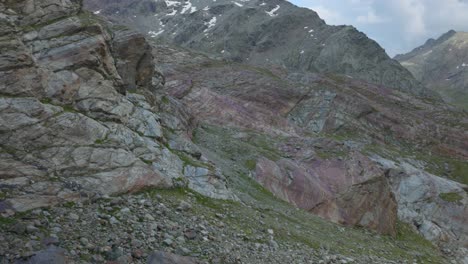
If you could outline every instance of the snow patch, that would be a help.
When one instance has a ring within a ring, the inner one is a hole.
[[[165,0],[166,6],[169,7],[173,6],[177,7],[175,6],[180,6],[181,4],[181,3],[177,1]]]
[[[216,25],[216,21],[217,21],[216,17],[213,17],[210,21],[203,23],[208,27],[203,31],[206,32],[210,29]]]
[[[183,14],[187,12],[188,11],[190,12],[188,13],[193,13],[197,11],[196,7],[192,6],[192,3],[190,2],[186,2],[181,11],[181,14]]]
[[[164,31],[165,30],[161,30],[157,32],[154,31],[150,31],[147,33],[151,36],[150,37],[154,38],[163,33]]]
[[[101,13],[101,10],[96,10],[98,11],[93,12],[95,15],[96,13],[96,15]]]
[[[277,13],[276,13],[280,8],[280,6],[278,5],[270,11],[265,11],[268,15],[272,17],[277,16]]]
[[[237,2],[233,2],[234,4],[240,7],[243,7],[243,5]]]

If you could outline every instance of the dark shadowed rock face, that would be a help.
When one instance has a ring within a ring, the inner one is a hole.
[[[293,71],[305,71],[348,75],[374,83],[420,95],[428,95],[424,87],[417,82],[398,62],[390,59],[382,48],[364,34],[349,26],[329,26],[312,10],[297,7],[284,0],[265,1],[257,0],[237,2],[225,0],[213,1],[209,0],[169,1],[159,0],[117,1],[84,0],[84,7],[92,11],[103,15],[118,23],[124,22],[150,37],[203,52],[215,57],[257,65],[270,66],[274,65],[284,67]]]
[[[430,39],[423,45],[406,54],[398,55],[395,58],[414,75],[416,79],[420,81],[429,88],[438,93],[448,102],[468,110],[468,33],[464,32],[456,32],[451,30],[437,39]]]
[[[64,0],[59,3],[55,1],[10,1],[0,4],[2,24],[0,42],[1,53],[0,59],[0,186],[6,190],[8,199],[2,203],[17,211],[25,211],[33,208],[55,204],[67,200],[87,199],[99,195],[133,192],[149,186],[172,187],[175,180],[187,184],[190,180],[184,174],[184,163],[164,145],[167,140],[163,132],[162,119],[156,92],[164,82],[162,75],[154,67],[151,48],[142,35],[128,30],[115,30],[94,16],[81,11],[79,5],[74,2]],[[228,198],[222,193],[226,191],[221,173],[214,176],[217,184],[205,195]],[[164,117],[175,123],[184,117],[165,114]],[[204,175],[197,177],[197,183],[203,179]],[[198,191],[205,192],[199,186]],[[189,129],[181,125],[181,129]]]

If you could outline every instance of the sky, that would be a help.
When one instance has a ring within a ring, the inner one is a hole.
[[[310,8],[317,12],[321,18],[331,25],[352,25],[379,43],[387,52],[392,57],[397,54],[408,52],[417,47],[425,43],[428,38],[437,38],[444,33],[452,29],[459,31],[468,31],[468,0],[288,0],[299,6]]]

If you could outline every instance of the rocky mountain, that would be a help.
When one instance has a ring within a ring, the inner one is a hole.
[[[464,32],[458,32],[451,30],[435,40],[430,39],[423,45],[406,54],[398,55],[395,58],[414,75],[416,79],[420,81],[429,88],[438,93],[448,102],[468,110],[468,33]]]
[[[183,47],[197,50],[218,58],[268,67],[277,66],[295,71],[330,73],[338,73],[420,95],[428,95],[427,90],[418,82],[397,62],[388,57],[384,50],[375,42],[351,26],[328,26],[314,11],[304,8],[300,8],[284,0],[247,0],[243,1],[219,0],[215,1],[207,0],[174,1],[164,0],[137,0],[117,1],[85,0],[84,3],[86,8],[107,17],[115,22],[128,25],[150,37]]]
[[[59,0],[0,1],[0,263],[183,263],[396,263],[400,262],[465,263],[468,249],[468,190],[466,174],[468,166],[468,114],[436,100],[338,73],[309,71],[272,64],[255,63],[218,57],[153,39],[100,16],[84,10],[81,1]],[[182,6],[196,16],[196,7],[167,1],[164,5]],[[154,6],[134,2],[133,7],[145,12]],[[238,7],[248,5],[249,1],[233,2]],[[277,17],[280,7],[267,17]],[[109,5],[131,3],[108,1]]]

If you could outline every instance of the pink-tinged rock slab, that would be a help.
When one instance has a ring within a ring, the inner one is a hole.
[[[383,171],[376,166],[366,157],[358,153],[353,153],[350,158],[343,160],[318,160],[308,163],[300,163],[295,161],[284,159],[274,162],[265,158],[260,158],[257,162],[255,179],[278,197],[295,205],[337,223],[352,226],[363,226],[385,234],[396,235],[397,206],[395,199]]]

